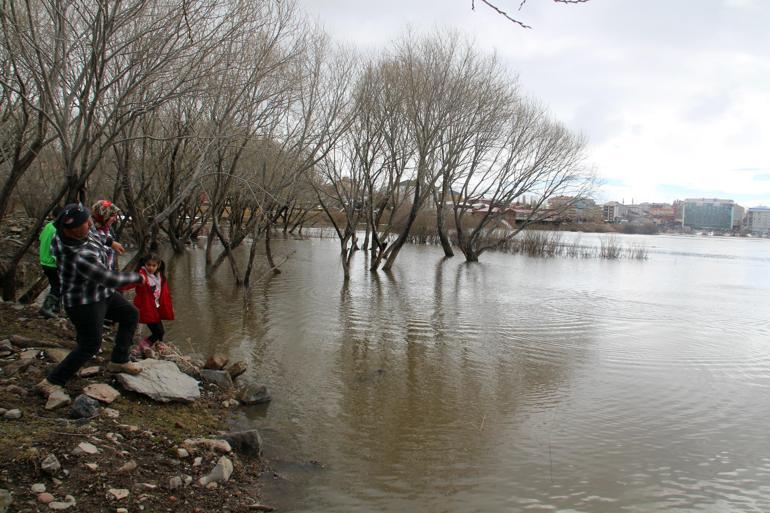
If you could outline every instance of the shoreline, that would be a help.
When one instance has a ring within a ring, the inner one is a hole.
[[[222,389],[208,381],[201,388],[200,398],[192,402],[158,402],[120,387],[113,376],[101,371],[109,355],[111,331],[105,330],[104,351],[88,363],[101,369],[86,377],[80,375],[67,384],[67,391],[74,399],[86,386],[113,388],[120,392],[117,398],[101,396],[97,414],[86,418],[73,418],[73,404],[64,404],[54,409],[46,409],[46,400],[34,391],[34,386],[74,341],[74,334],[63,317],[47,320],[38,317],[37,307],[0,302],[0,423],[3,433],[0,443],[0,512],[67,510],[89,512],[104,511],[107,505],[114,511],[155,511],[166,509],[182,512],[231,511],[271,511],[271,507],[260,504],[259,476],[266,469],[261,454],[261,439],[257,431],[233,432],[238,391],[235,387]]]

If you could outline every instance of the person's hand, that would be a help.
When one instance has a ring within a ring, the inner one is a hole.
[[[146,286],[150,285],[149,284],[149,281],[146,275],[139,273],[139,274],[141,278],[141,285]]]
[[[115,241],[113,241],[110,247],[118,253],[121,254],[125,253],[125,249],[119,242]]]

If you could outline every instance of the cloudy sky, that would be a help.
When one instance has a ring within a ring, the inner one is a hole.
[[[425,32],[446,27],[460,30],[474,39],[480,48],[495,52],[519,80],[524,92],[544,103],[558,120],[589,138],[588,156],[605,183],[597,200],[669,201],[689,197],[715,197],[733,199],[747,207],[770,203],[770,0],[594,0],[578,5],[561,5],[548,0],[530,0],[517,12],[521,0],[496,0],[497,5],[534,28],[527,30],[516,26],[477,1],[476,10],[471,11],[471,0],[299,0],[300,7],[320,22],[335,39],[370,51],[385,47],[408,27]]]

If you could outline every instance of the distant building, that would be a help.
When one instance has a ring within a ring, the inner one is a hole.
[[[602,207],[602,217],[604,221],[611,223],[618,223],[627,218],[627,208],[623,205],[615,201],[605,203]]]
[[[569,196],[556,196],[548,199],[548,208],[560,214],[558,216],[560,221],[575,222],[597,222],[601,220],[602,215],[599,208],[593,199],[587,198],[577,198]]]
[[[770,208],[766,207],[756,207],[754,208],[749,208],[746,217],[746,228],[753,234],[766,236],[770,235]]]
[[[662,203],[650,203],[647,212],[648,218],[655,224],[661,226],[668,226],[674,224],[675,214],[675,210],[674,205]]]
[[[703,198],[689,199],[684,200],[682,216],[683,214],[682,226],[698,229],[724,230],[728,231],[733,229],[734,224],[736,217],[736,209],[737,205],[731,200]]]

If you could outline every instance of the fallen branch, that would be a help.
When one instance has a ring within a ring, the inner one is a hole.
[[[33,348],[50,348],[73,349],[77,346],[74,341],[66,341],[58,342],[38,340],[14,334],[9,337],[10,342],[17,347],[26,349]]]

